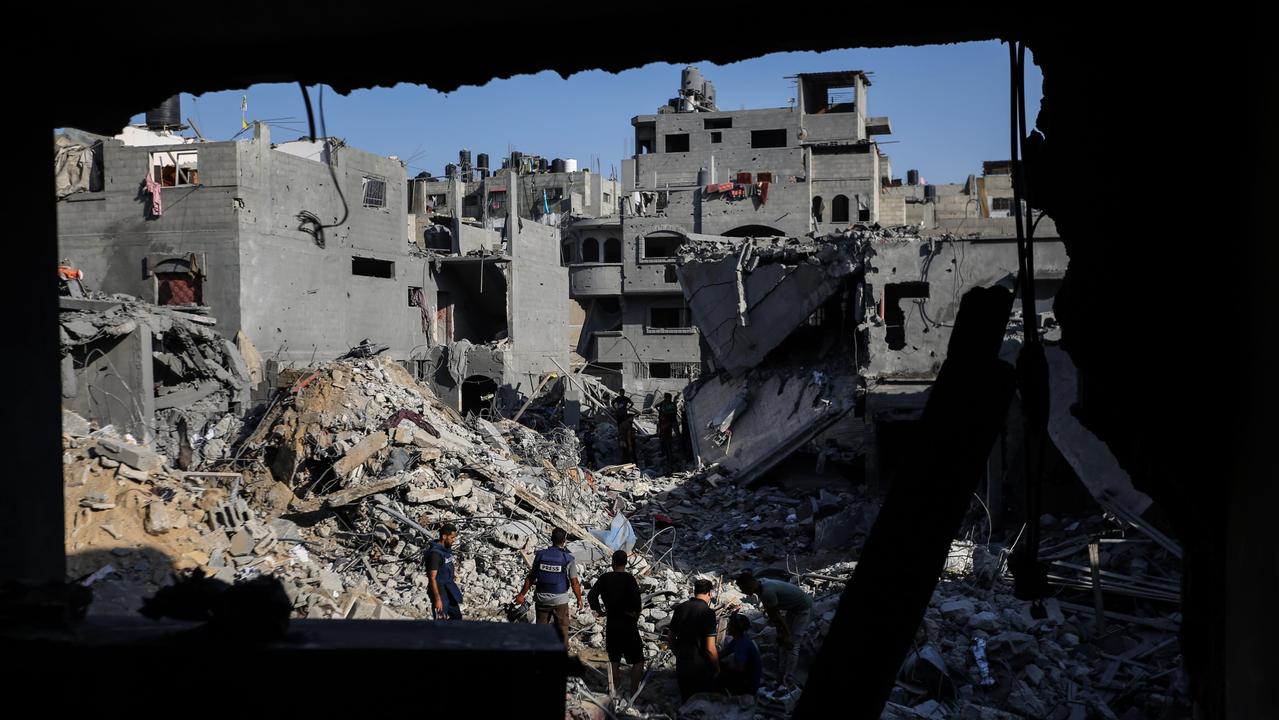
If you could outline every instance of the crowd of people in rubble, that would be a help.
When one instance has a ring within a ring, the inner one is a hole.
[[[578,564],[567,546],[567,531],[556,526],[550,536],[551,544],[534,555],[532,566],[512,604],[526,613],[528,593],[532,591],[536,623],[553,625],[567,646],[570,635],[570,603],[576,602],[577,611],[583,610],[587,602],[596,614],[605,618],[605,645],[613,676],[619,680],[614,693],[621,695],[622,662],[629,666],[631,692],[635,694],[644,682],[646,661],[638,625],[643,607],[638,581],[628,570],[629,556],[625,550],[614,551],[611,561],[612,570],[598,577],[584,597]],[[693,583],[691,598],[674,606],[664,639],[676,660],[676,675],[682,702],[701,691],[753,695],[762,687],[764,671],[762,654],[752,635],[752,621],[735,606],[716,609],[716,587],[710,579],[698,578]],[[794,671],[802,642],[810,624],[813,598],[794,584],[776,579],[756,577],[748,569],[737,576],[736,585],[743,594],[757,597],[770,624],[776,629],[779,648],[778,690],[794,688]],[[432,543],[426,555],[431,597],[436,620],[461,620],[462,593],[455,580],[452,548],[458,536],[456,525],[446,523],[440,527],[439,541]],[[722,646],[718,642],[720,615],[727,615],[726,637]]]

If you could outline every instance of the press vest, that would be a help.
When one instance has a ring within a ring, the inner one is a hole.
[[[534,558],[534,566],[537,570],[536,591],[540,593],[547,593],[560,594],[568,592],[570,587],[568,571],[568,565],[574,556],[565,549],[553,546],[538,552]]]
[[[454,561],[451,550],[436,542],[432,542],[428,551],[440,554],[444,559],[436,575],[436,582],[442,594],[442,600],[446,600],[445,595],[450,601],[455,605],[462,603],[462,594],[454,579]]]

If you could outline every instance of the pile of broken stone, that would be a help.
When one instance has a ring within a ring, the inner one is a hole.
[[[736,609],[750,617],[771,672],[777,639],[754,601],[741,598],[730,579],[745,568],[795,581],[815,598],[814,625],[802,650],[797,677],[802,683],[855,566],[856,549],[870,530],[877,505],[862,489],[742,488],[712,469],[663,475],[644,465],[579,466],[579,440],[567,430],[542,434],[513,422],[462,418],[392,361],[375,358],[336,361],[289,376],[267,407],[250,416],[229,457],[186,471],[116,432],[64,412],[64,466],[69,572],[105,602],[99,612],[129,613],[177,573],[198,570],[229,582],[268,574],[282,581],[297,618],[431,618],[422,554],[444,521],[458,524],[457,562],[466,618],[499,621],[552,526],[568,528],[587,589],[606,567],[620,529],[631,529],[632,566],[644,597],[641,634],[661,676],[626,715],[669,718],[680,711],[660,637],[672,607],[687,598],[695,575],[715,579],[722,622]],[[1175,623],[1159,616],[1166,609],[1143,597],[1109,615],[1106,633],[1095,632],[1091,606],[1049,600],[1043,620],[1030,616],[1026,603],[1013,598],[998,547],[958,541],[885,717],[1120,717],[1155,717],[1184,698],[1176,672]],[[570,648],[595,669],[570,688],[571,706],[582,711],[606,704],[602,622],[587,610],[574,615]],[[684,711],[694,717],[698,706],[750,717],[784,713],[794,698],[702,698]],[[1136,544],[1107,554],[1106,572],[1127,577],[1171,563]],[[1071,553],[1070,539],[1115,529],[1096,518],[1079,525],[1052,524]],[[648,446],[640,457],[658,457]]]

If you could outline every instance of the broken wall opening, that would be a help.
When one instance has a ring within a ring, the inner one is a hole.
[[[491,342],[508,336],[508,283],[503,263],[492,261],[467,260],[443,263],[441,268],[433,270],[440,290],[438,294],[439,312],[446,314],[452,327],[451,340],[468,340],[476,345]]]
[[[487,419],[493,417],[493,408],[498,387],[497,381],[487,376],[481,375],[472,375],[463,381],[461,389],[461,411],[464,416],[473,413]]]
[[[929,283],[920,281],[887,284],[884,288],[883,310],[886,329],[886,343],[891,350],[903,350],[906,346],[906,334],[907,315],[900,302],[907,298],[929,298]]]

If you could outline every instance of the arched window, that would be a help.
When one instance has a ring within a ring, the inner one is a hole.
[[[615,237],[610,237],[605,240],[604,244],[603,261],[609,263],[618,263],[622,262],[622,254],[620,240]]]
[[[832,223],[848,223],[850,218],[849,211],[850,205],[848,196],[843,195],[838,195],[833,199],[832,206]]]
[[[593,237],[586,237],[582,243],[582,262],[600,262],[600,248],[598,240]]]
[[[569,241],[562,244],[562,263],[567,265],[577,262],[577,258],[575,256],[576,242]]]
[[[815,196],[812,201],[812,215],[815,221],[819,223],[824,222],[824,210],[823,199],[819,196]]]

